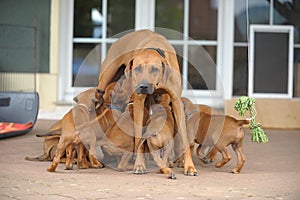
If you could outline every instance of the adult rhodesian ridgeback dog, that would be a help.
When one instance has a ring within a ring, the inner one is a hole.
[[[187,129],[192,150],[195,142],[199,145],[196,151],[198,156],[200,156],[200,154],[204,154],[204,158],[200,158],[205,163],[214,161],[216,155],[218,151],[222,154],[222,160],[218,162],[215,166],[219,168],[223,166],[230,161],[231,157],[227,149],[227,145],[231,145],[236,154],[237,158],[237,163],[235,167],[232,171],[232,173],[240,173],[245,161],[245,156],[243,152],[242,146],[242,142],[244,137],[244,131],[242,125],[249,124],[249,120],[237,120],[231,116],[210,114],[213,110],[207,106],[197,106],[193,105],[191,101],[186,98],[182,98],[184,103],[186,118]]]
[[[155,92],[157,83],[163,84],[175,94],[171,96],[172,106],[174,113],[176,123],[178,127],[178,133],[176,139],[178,143],[178,153],[184,155],[184,174],[189,175],[197,175],[189,148],[188,140],[186,130],[183,106],[180,99],[182,90],[180,71],[175,50],[169,43],[165,37],[149,30],[142,30],[130,33],[122,37],[111,46],[104,61],[101,66],[98,87],[100,90],[104,91],[108,84],[120,77],[120,69],[122,74],[122,69],[126,77],[131,80],[132,84],[133,92],[134,127],[135,145],[135,151],[137,154],[134,167],[134,173],[139,174],[145,173],[145,164],[143,154],[143,148],[138,148],[138,144],[142,136],[142,127],[144,103],[147,95],[151,95]]]

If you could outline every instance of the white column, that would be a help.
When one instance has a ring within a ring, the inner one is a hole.
[[[65,0],[60,2],[60,9],[59,14],[60,18],[59,31],[59,45],[58,50],[59,54],[58,65],[59,63],[58,74],[59,74],[58,79],[58,97],[57,102],[63,102],[70,101],[68,97],[73,95],[73,91],[71,86],[72,82],[72,53],[73,41],[72,43],[73,35],[73,14],[74,0]]]
[[[218,89],[223,90],[223,99],[227,100],[232,98],[233,84],[233,61],[234,55],[233,57],[234,27],[234,0],[227,0],[225,1],[219,1],[218,32],[218,47],[217,51],[218,56],[217,61],[217,66],[218,70],[221,74],[222,80],[217,82]]]
[[[148,29],[154,31],[155,23],[155,0],[136,0],[135,19],[135,30]]]

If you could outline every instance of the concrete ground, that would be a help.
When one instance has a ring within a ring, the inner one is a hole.
[[[194,161],[199,173],[198,177],[188,177],[183,174],[183,169],[175,167],[174,171],[178,180],[170,180],[152,170],[146,175],[135,175],[130,172],[119,172],[110,168],[78,170],[75,165],[75,170],[64,170],[63,163],[59,165],[55,173],[46,172],[46,168],[50,165],[50,162],[41,162],[25,161],[24,156],[37,156],[42,154],[42,139],[35,136],[36,133],[45,132],[55,122],[50,120],[39,120],[32,131],[22,136],[0,140],[0,200],[22,199],[35,200],[45,199],[49,200],[80,199],[157,199],[161,200],[166,199],[241,199],[258,200],[262,199],[289,200],[300,200],[300,130],[267,130],[270,142],[266,144],[258,144],[250,142],[250,131],[246,129],[246,136],[244,142],[244,149],[246,156],[246,162],[241,174],[233,174],[229,173],[235,164],[235,154],[232,154],[233,159],[221,169],[214,168],[214,163],[206,165],[201,163],[195,156]]]

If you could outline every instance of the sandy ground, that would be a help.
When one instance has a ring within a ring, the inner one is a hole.
[[[161,174],[157,174],[154,168],[144,175],[135,175],[130,172],[118,172],[111,168],[78,170],[75,165],[75,170],[64,170],[63,164],[59,165],[55,173],[46,172],[46,168],[50,165],[50,162],[34,162],[25,160],[24,156],[37,156],[42,154],[42,139],[35,137],[35,133],[45,132],[54,121],[44,120],[39,120],[33,130],[25,135],[17,137],[0,140],[0,163],[1,168],[0,177],[0,200],[21,199],[35,200],[46,199],[62,200],[67,199],[120,199],[124,200],[135,199],[225,199],[250,199],[257,200],[261,199],[294,200],[300,199],[300,131],[284,130],[265,130],[269,135],[270,142],[266,144],[258,144],[250,142],[250,133],[247,129],[244,144],[244,149],[246,156],[246,162],[241,174],[233,174],[229,173],[235,164],[235,156],[232,152],[233,159],[221,169],[214,168],[214,163],[206,165],[201,163],[195,156],[194,161],[199,173],[198,177],[188,177],[183,174],[183,169],[175,167],[176,180],[169,180]]]

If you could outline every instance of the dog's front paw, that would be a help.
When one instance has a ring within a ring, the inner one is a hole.
[[[146,170],[145,165],[138,165],[134,167],[134,174],[145,174],[146,172]]]
[[[134,168],[134,174],[145,174],[146,172],[146,168],[144,158],[145,157],[141,154],[137,154],[135,163]]]
[[[198,176],[198,173],[196,169],[195,168],[195,167],[190,166],[186,168],[184,174],[188,176]]]
[[[235,168],[236,169],[234,169],[230,172],[234,174],[239,174],[240,172],[240,170],[239,170]]]

